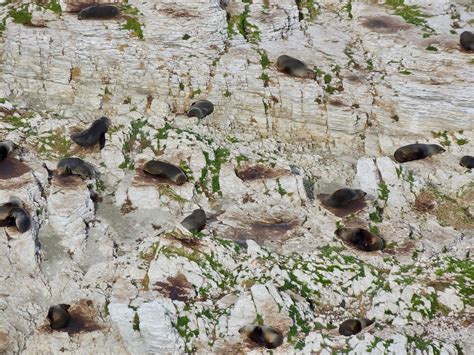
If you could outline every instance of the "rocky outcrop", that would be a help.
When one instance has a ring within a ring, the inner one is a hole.
[[[108,352],[122,354],[175,353],[265,353],[237,332],[247,324],[265,324],[284,332],[284,344],[273,353],[456,353],[472,349],[472,254],[474,194],[473,173],[459,165],[459,159],[474,150],[474,110],[472,106],[472,56],[458,48],[458,31],[472,27],[473,9],[467,1],[414,1],[378,3],[362,1],[219,1],[215,0],[132,2],[120,4],[123,15],[113,20],[79,20],[74,12],[84,1],[54,2],[15,2],[2,4],[0,12],[5,24],[0,43],[0,137],[22,146],[10,160],[0,163],[0,204],[15,195],[24,201],[33,221],[31,230],[21,235],[14,227],[0,227],[0,353],[79,353]],[[345,187],[360,188],[368,193],[364,209],[338,218],[315,197]],[[343,244],[334,234],[340,227],[364,228],[384,239],[385,249],[366,253]],[[111,118],[105,149],[78,147],[69,136],[103,115]],[[392,157],[399,146],[416,142],[441,144],[447,151],[428,159],[399,164]],[[181,187],[145,173],[142,164],[156,158],[179,166],[189,179]],[[58,160],[75,155],[93,164],[99,174],[91,181],[78,176],[60,177],[54,171]],[[277,71],[273,64],[281,54],[296,56],[316,72],[317,80],[294,78]],[[45,318],[50,304],[70,303],[75,323],[63,331],[51,331]],[[351,337],[340,336],[336,329],[343,320],[362,317],[373,318],[376,324]],[[181,221],[198,207],[207,213],[205,229],[193,234],[182,228]],[[184,114],[192,102],[202,98],[214,102],[215,111],[201,120]]]

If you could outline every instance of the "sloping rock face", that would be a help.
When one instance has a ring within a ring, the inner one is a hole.
[[[469,1],[239,1],[195,0],[189,1],[113,2],[123,10],[119,17],[107,20],[78,20],[76,10],[93,2],[79,1],[17,1],[1,4],[0,141],[11,140],[21,147],[0,166],[0,204],[19,196],[32,218],[32,228],[21,235],[14,226],[0,228],[0,353],[14,354],[63,353],[169,354],[192,353],[267,353],[238,334],[241,326],[263,323],[284,332],[284,342],[273,354],[346,352],[355,354],[472,353],[473,286],[474,173],[458,164],[463,155],[474,155],[474,54],[459,49],[459,33],[474,29],[474,5]],[[358,188],[368,192],[365,209],[338,218],[315,197],[344,187]],[[384,250],[364,253],[339,241],[333,232],[342,227],[365,227],[385,240]],[[112,119],[104,149],[78,147],[69,137],[103,115]],[[154,158],[181,166],[189,180],[180,187],[143,173],[143,163]],[[447,151],[426,159],[399,164],[392,157],[399,146],[417,142],[441,144]],[[65,156],[78,156],[94,165],[98,174],[93,180],[56,176],[56,163]],[[276,70],[275,61],[283,53],[301,59],[316,73],[316,80],[291,77]],[[49,305],[70,303],[74,322],[63,331],[51,331],[46,318]],[[349,338],[339,335],[337,329],[342,320],[361,317],[373,319],[376,324]],[[180,222],[198,207],[207,211],[207,228],[193,236],[181,227]],[[201,120],[184,115],[190,104],[201,98],[214,102],[215,112]]]

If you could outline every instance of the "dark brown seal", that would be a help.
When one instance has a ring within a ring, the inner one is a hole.
[[[92,165],[83,161],[82,159],[75,157],[70,157],[62,159],[58,162],[57,167],[57,171],[59,175],[67,176],[70,175],[78,175],[85,179],[90,179],[95,177],[95,171]]]
[[[71,139],[77,144],[84,147],[90,147],[95,145],[99,142],[100,149],[103,149],[105,145],[105,135],[111,123],[110,119],[106,117],[101,117],[101,118],[93,122],[91,126],[87,129],[81,132],[72,134]]]
[[[335,231],[336,236],[346,243],[351,245],[360,250],[369,252],[372,251],[382,250],[384,247],[384,242],[382,238],[373,234],[369,231],[365,229],[361,228],[342,228]]]
[[[48,311],[47,317],[50,323],[50,327],[53,329],[61,329],[67,327],[71,319],[71,317],[68,311],[71,305],[65,304],[58,304],[50,307]]]
[[[400,163],[423,159],[429,157],[433,155],[438,154],[445,152],[444,148],[438,145],[434,144],[421,144],[415,143],[417,144],[412,144],[404,146],[399,148],[395,151],[394,156],[395,160]]]
[[[313,70],[309,69],[305,63],[297,59],[287,55],[282,55],[277,59],[276,66],[279,71],[289,75],[301,78],[305,78],[316,79],[316,74]]]
[[[469,169],[473,169],[474,167],[474,157],[472,156],[463,156],[460,161],[460,165],[464,167]]]
[[[120,9],[113,5],[93,5],[95,6],[90,6],[83,9],[79,12],[78,17],[79,20],[88,19],[107,19],[115,17],[120,14]]]
[[[474,51],[474,33],[467,31],[465,31],[461,33],[460,38],[460,44],[463,49],[470,51]]]
[[[341,335],[348,336],[354,335],[358,333],[364,328],[374,323],[375,322],[366,318],[362,318],[360,319],[350,319],[346,320],[340,324],[339,328],[339,332]]]
[[[146,173],[154,175],[158,177],[164,178],[169,180],[173,182],[178,185],[181,185],[187,182],[187,177],[183,170],[175,165],[166,162],[153,160],[145,163],[143,169]]]
[[[214,111],[214,107],[213,103],[207,100],[200,100],[191,104],[191,105],[187,112],[188,117],[196,117],[199,119],[201,119],[210,114]]]
[[[283,336],[282,332],[275,328],[268,326],[251,325],[247,325],[239,329],[239,333],[245,335],[253,342],[259,345],[269,349],[274,349],[283,344]]]
[[[204,210],[200,209],[197,209],[193,211],[191,215],[187,216],[181,223],[182,225],[192,233],[196,233],[201,231],[205,227],[206,223],[206,214]]]

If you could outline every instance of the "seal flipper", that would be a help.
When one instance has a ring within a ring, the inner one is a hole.
[[[99,145],[101,151],[105,146],[106,139],[105,137],[105,133],[103,133],[102,135],[101,133],[99,140]]]

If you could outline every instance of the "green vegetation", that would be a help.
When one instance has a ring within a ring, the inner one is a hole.
[[[236,33],[234,29],[236,27],[238,32],[244,37],[247,42],[254,44],[258,44],[260,41],[260,32],[257,26],[252,24],[248,22],[248,18],[250,13],[249,5],[245,5],[244,13],[236,16],[228,16],[227,19],[228,26],[227,27],[228,34],[230,38]]]
[[[141,40],[145,39],[144,38],[142,27],[143,26],[137,19],[133,18],[128,18],[125,24],[120,27],[122,29],[132,31],[136,37],[137,37]]]
[[[347,4],[342,8],[346,11],[347,11],[349,19],[353,19],[352,10],[352,0],[348,0]]]
[[[386,203],[388,201],[389,193],[390,191],[388,187],[385,183],[384,181],[381,181],[379,185],[378,196],[378,198]]]
[[[133,330],[136,331],[140,331],[140,320],[138,315],[139,314],[135,312],[134,315],[132,325]]]
[[[451,146],[451,142],[448,136],[448,131],[444,130],[446,131],[440,132],[431,132],[433,136],[433,137],[438,139],[441,145],[447,147],[447,146]]]
[[[426,46],[426,50],[431,51],[437,52],[438,50],[437,48],[431,45],[430,44],[427,48]]]
[[[463,138],[458,138],[460,139],[456,139],[456,143],[460,146],[467,144],[469,142],[468,140]]]
[[[50,0],[47,5],[44,6],[45,8],[50,10],[55,13],[59,15],[62,13],[62,9],[58,0]]]
[[[258,49],[257,51],[260,56],[260,63],[263,69],[265,69],[269,67],[271,63],[269,59],[266,51],[264,50]]]
[[[23,6],[21,9],[11,8],[8,13],[8,14],[13,20],[13,22],[26,25],[30,25],[31,24],[32,14],[28,12],[27,6]]]
[[[209,176],[211,180],[212,193],[217,193],[222,196],[222,192],[220,190],[219,174],[220,174],[221,165],[226,162],[230,154],[228,150],[220,147],[214,150],[214,160],[211,159],[209,153],[205,151],[203,151],[204,156],[206,161],[206,167],[202,169],[201,173],[200,182],[200,187],[206,187],[208,184]]]
[[[191,38],[191,36],[190,35],[186,33],[186,35],[185,33],[182,37],[183,40],[187,40]]]
[[[48,157],[66,157],[71,156],[71,151],[72,141],[67,137],[62,136],[64,135],[51,133],[50,135],[37,138],[40,144],[39,153]]]
[[[420,11],[418,6],[414,5],[405,5],[403,0],[386,0],[386,5],[390,6],[394,11],[396,15],[400,16],[408,23],[413,24],[417,26],[421,26],[424,33],[424,37],[428,37],[430,35],[435,33],[434,29],[428,26],[426,19],[428,16]]]
[[[304,19],[304,16],[303,9],[307,9],[307,10],[309,14],[309,20],[311,21],[315,19],[319,13],[319,9],[317,7],[318,3],[314,0],[296,0],[296,4],[299,10],[299,19],[300,21]]]

